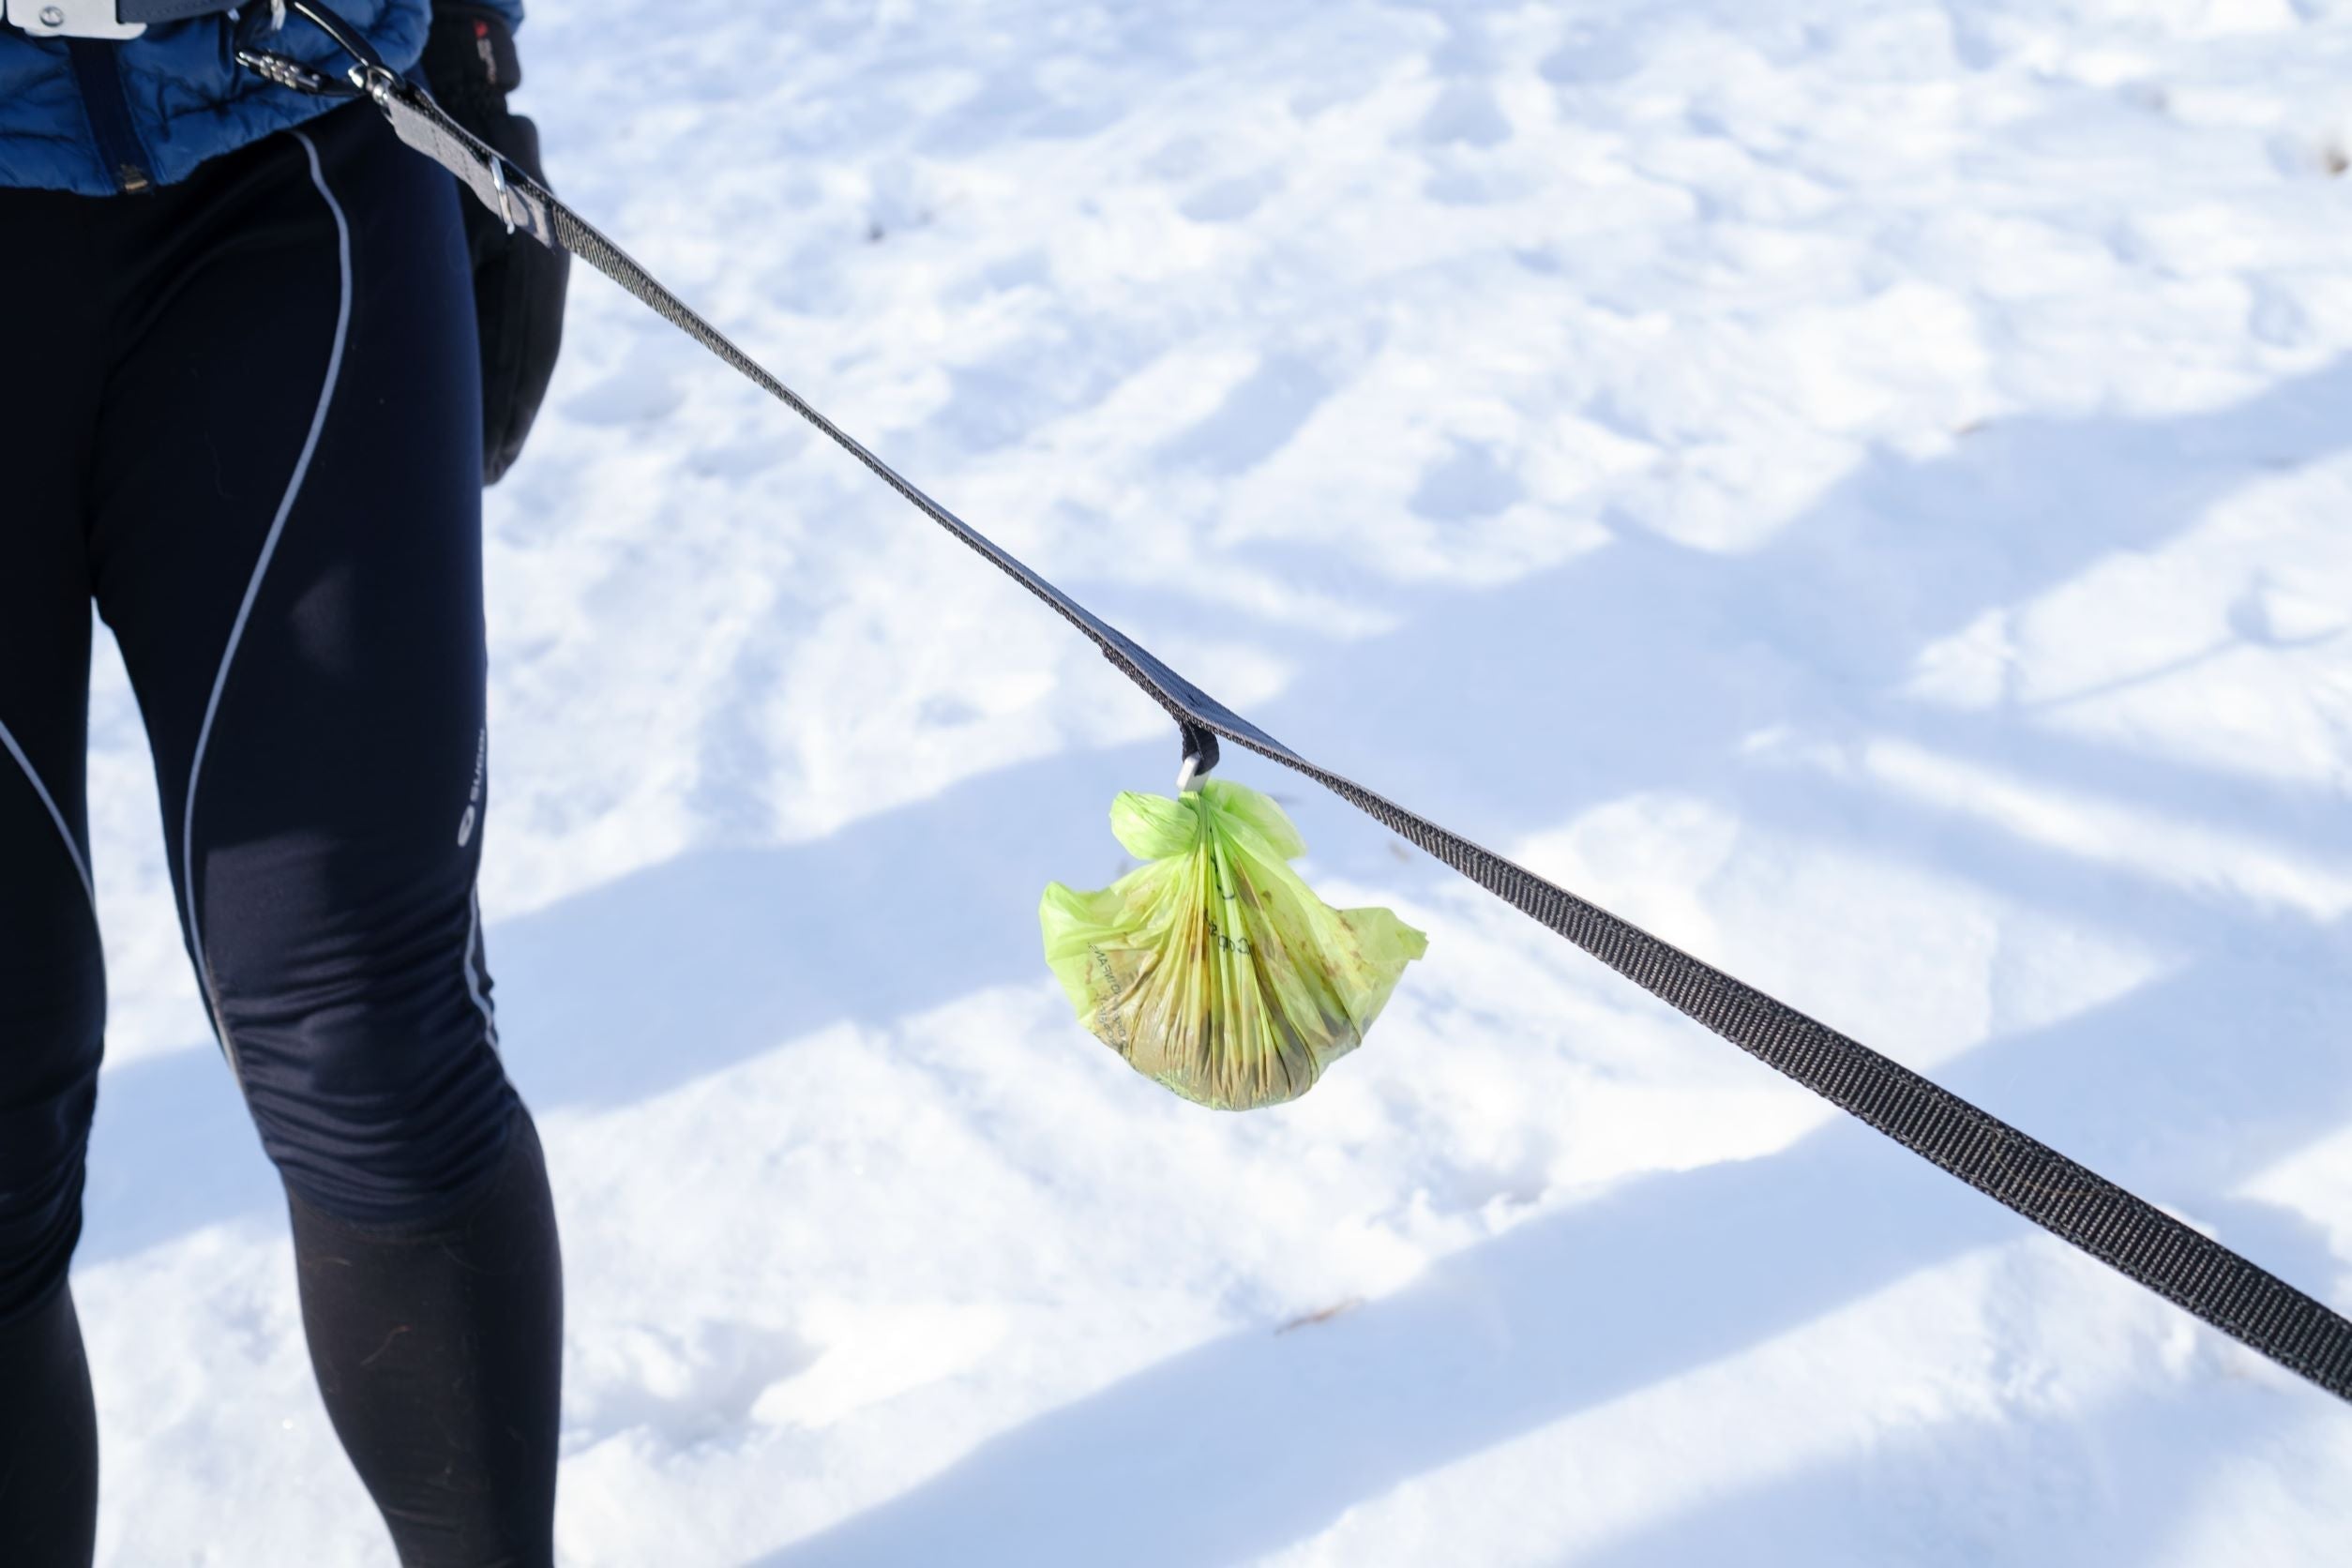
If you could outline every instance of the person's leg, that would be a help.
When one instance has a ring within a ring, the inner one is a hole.
[[[97,1425],[89,1375],[70,1290],[60,1285],[28,1314],[0,1325],[0,1537],[9,1544],[8,1561],[21,1568],[88,1568],[94,1557],[97,1513]]]
[[[0,310],[0,1558],[33,1568],[86,1568],[92,1552],[97,1500],[96,1425],[88,1374],[66,1276],[80,1229],[83,1160],[95,1095],[104,1020],[104,975],[90,889],[83,790],[90,621],[84,488],[101,383],[91,338],[103,312],[71,197],[8,190],[0,194],[0,297],[21,303]]]
[[[548,1562],[561,1334],[560,1261],[546,1174],[534,1125],[520,1114],[503,1171],[484,1192],[435,1224],[374,1228],[347,1223],[289,1193],[305,1322],[318,1380],[345,1447],[387,1517],[405,1561],[414,1565],[520,1568]]]
[[[401,146],[364,104],[231,157],[136,214],[119,261],[140,270],[135,354],[117,372],[101,445],[94,555],[100,606],[120,642],[150,731],[188,944],[223,1047],[291,1198],[307,1327],[329,1414],[412,1568],[550,1561],[562,1296],[551,1208],[535,1138],[500,1063],[475,895],[486,791],[485,662],[479,527],[480,426],[471,295],[452,181]]]

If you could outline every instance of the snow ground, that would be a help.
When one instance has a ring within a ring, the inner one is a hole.
[[[2352,7],[2338,0],[1710,0],[1513,5],[1308,0],[574,3],[534,19],[526,92],[566,193],[774,366],[959,510],[1276,733],[1917,1065],[2337,1304],[2352,1309]],[[1332,897],[1393,903],[1433,940],[1372,1042],[1299,1106],[1239,1120],[1193,1109],[1128,1073],[1070,1021],[1037,953],[1036,893],[1119,869],[1103,814],[1115,789],[1166,787],[1173,736],[1082,642],[615,291],[580,280],[560,381],[530,460],[490,503],[495,793],[484,894],[508,1057],[549,1138],[571,1274],[562,1543],[566,1564],[2140,1564],[2352,1561],[2352,1419],[2343,1408],[1835,1115],[1328,800],[1243,759],[1230,771],[1291,799]],[[308,1382],[279,1205],[182,971],[133,705],[112,666],[97,695],[94,805],[116,1014],[78,1285],[100,1383],[111,1564],[388,1563]]]

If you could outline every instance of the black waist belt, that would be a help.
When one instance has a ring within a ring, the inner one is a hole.
[[[239,8],[266,11],[269,0],[114,0],[115,19],[126,24],[159,24],[221,13]]]

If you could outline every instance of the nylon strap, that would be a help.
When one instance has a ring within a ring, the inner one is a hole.
[[[1352,781],[1320,768],[1211,697],[931,498],[779,381],[565,205],[511,166],[503,166],[503,207],[513,225],[587,262],[840,445],[922,513],[1005,572],[1093,641],[1107,657],[1174,717],[1203,773],[1215,762],[1219,736],[1312,779],[1655,996],[1962,1181],[2328,1392],[2352,1402],[2352,1322],[2205,1235],[1897,1063],[1594,905]],[[494,212],[502,210],[500,158],[454,122],[422,91],[403,80],[375,95],[400,139],[444,164]]]
[[[123,23],[160,24],[226,12],[246,4],[266,9],[267,0],[115,0],[116,17]]]

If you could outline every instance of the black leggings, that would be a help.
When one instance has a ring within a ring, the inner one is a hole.
[[[546,1563],[553,1484],[561,1273],[537,1141],[501,1066],[475,892],[487,780],[479,503],[482,440],[473,307],[454,184],[359,106],[205,165],[188,183],[133,199],[0,189],[0,1540],[11,1563],[84,1563],[96,1489],[87,1386],[65,1277],[75,1240],[105,1013],[83,792],[92,602],[115,634],[151,739],[181,925],[213,1027],[292,1200],[307,1324],[329,1411],[411,1564]],[[392,1327],[402,1353],[370,1361]]]

